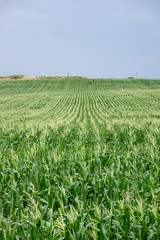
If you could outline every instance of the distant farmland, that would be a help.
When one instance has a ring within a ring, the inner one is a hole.
[[[22,80],[14,79],[0,79],[0,239],[101,239],[160,239],[160,234],[160,134],[160,80],[138,79],[94,79],[72,78],[43,78]]]

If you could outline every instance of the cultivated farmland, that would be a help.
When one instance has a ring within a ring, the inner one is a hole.
[[[41,78],[39,79],[23,80],[11,79],[6,80],[0,79],[0,239],[95,239],[160,239],[160,174],[159,170],[160,162],[160,80],[110,79],[52,78]]]

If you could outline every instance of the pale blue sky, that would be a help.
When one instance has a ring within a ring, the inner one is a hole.
[[[160,78],[160,0],[60,0],[0,0],[0,76],[18,74],[23,74],[31,76],[52,75],[66,76],[67,74],[91,77],[121,78],[131,76],[135,77],[136,71],[143,78]]]

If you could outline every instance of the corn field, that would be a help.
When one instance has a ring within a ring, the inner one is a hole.
[[[6,80],[0,79],[0,239],[32,240],[49,239],[70,239],[85,240],[120,239],[160,239],[160,128],[160,80],[138,79],[110,79],[62,78],[58,79],[52,78],[41,78],[29,80],[18,80],[14,79]]]

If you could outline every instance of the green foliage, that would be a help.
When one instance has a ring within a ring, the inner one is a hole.
[[[141,80],[135,81],[108,79],[63,79],[43,79],[22,80],[0,80],[0,239],[90,239],[160,239],[160,184],[159,180],[160,172],[160,135],[159,102],[160,80]]]
[[[11,77],[11,79],[20,79],[24,77],[24,75],[13,75],[9,77]]]
[[[158,137],[151,128],[144,130],[146,134],[146,142],[142,141],[134,142],[133,139],[137,139],[135,134],[140,131],[138,128],[126,126],[123,130],[121,125],[114,125],[112,130],[106,129],[106,126],[100,126],[101,136],[101,147],[100,151],[96,148],[98,139],[90,125],[86,125],[87,132],[83,131],[79,125],[75,126],[73,125],[68,128],[60,127],[54,130],[50,127],[46,129],[31,129],[25,128],[22,130],[13,129],[8,131],[1,130],[0,140],[1,146],[0,176],[1,182],[0,198],[1,210],[1,239],[5,233],[8,240],[11,236],[23,236],[24,240],[28,235],[32,239],[44,239],[49,237],[71,239],[112,239],[116,237],[124,239],[132,238],[145,239],[152,235],[152,239],[158,239],[160,219],[159,218],[160,210],[158,202],[160,151],[157,144]],[[154,140],[155,144],[150,145],[150,139]],[[127,138],[127,147],[123,146]],[[155,153],[153,158],[152,151]],[[99,153],[105,149],[103,153]]]

